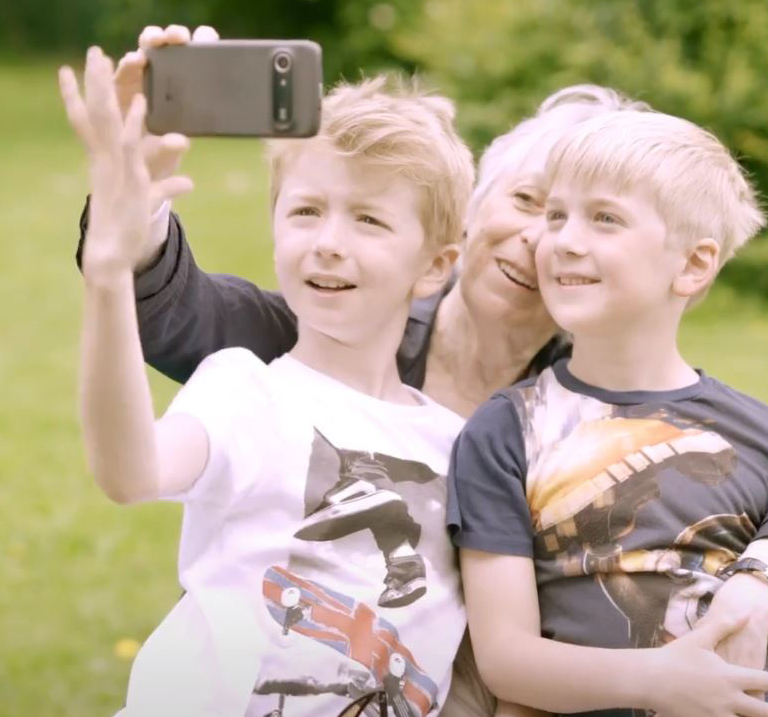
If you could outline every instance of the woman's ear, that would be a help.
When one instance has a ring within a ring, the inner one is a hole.
[[[460,247],[456,244],[450,244],[440,248],[420,278],[415,283],[412,293],[414,298],[424,298],[437,292],[443,287],[451,275],[454,266],[460,254]]]
[[[687,259],[682,269],[673,282],[672,290],[675,295],[689,298],[704,293],[714,279],[719,269],[719,258],[720,248],[718,243],[711,236],[697,241],[693,247],[688,253]]]

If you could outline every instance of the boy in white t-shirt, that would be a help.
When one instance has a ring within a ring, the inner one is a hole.
[[[451,273],[473,176],[471,155],[452,127],[452,104],[442,98],[384,90],[382,79],[336,88],[324,102],[322,127],[316,139],[274,141],[270,146],[275,264],[281,290],[298,318],[299,338],[293,351],[267,366],[245,349],[225,349],[205,359],[160,420],[155,422],[139,341],[133,297],[133,267],[147,239],[153,193],[168,197],[190,190],[190,180],[178,176],[152,184],[140,148],[145,101],[138,96],[123,122],[115,99],[111,61],[95,47],[87,55],[84,102],[71,69],[62,69],[61,84],[68,115],[89,153],[92,186],[91,219],[83,262],[85,297],[81,377],[82,426],[89,465],[104,493],[120,504],[172,498],[185,504],[178,571],[186,593],[142,647],[133,666],[124,715],[337,715],[358,698],[373,711],[386,694],[390,715],[419,717],[439,711],[448,687],[452,662],[465,626],[456,559],[444,528],[448,454],[463,420],[399,381],[395,358],[412,299],[438,290]]]

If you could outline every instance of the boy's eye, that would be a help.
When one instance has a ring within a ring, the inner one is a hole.
[[[547,222],[552,223],[562,221],[566,218],[566,214],[562,210],[556,209],[552,209],[546,212],[546,218]]]
[[[319,216],[319,211],[316,207],[308,206],[302,206],[294,209],[290,212],[290,216]]]
[[[365,224],[387,228],[387,227],[384,223],[372,216],[367,214],[362,214],[357,217],[357,220]]]
[[[598,212],[595,217],[596,221],[603,224],[614,225],[622,224],[621,223],[620,219],[614,215],[607,212]]]

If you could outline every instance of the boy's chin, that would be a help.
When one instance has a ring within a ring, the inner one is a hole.
[[[551,314],[555,321],[562,330],[572,335],[575,341],[579,336],[592,337],[609,336],[615,334],[616,328],[613,324],[613,317],[609,317],[602,312],[589,313],[569,311],[565,310]]]

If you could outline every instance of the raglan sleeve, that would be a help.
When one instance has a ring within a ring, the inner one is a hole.
[[[512,402],[504,395],[497,395],[480,407],[467,423],[454,444],[448,476],[448,494],[447,525],[455,546],[488,552],[528,557],[533,557],[533,537],[530,514],[525,492],[526,466],[525,444],[519,417]]]

